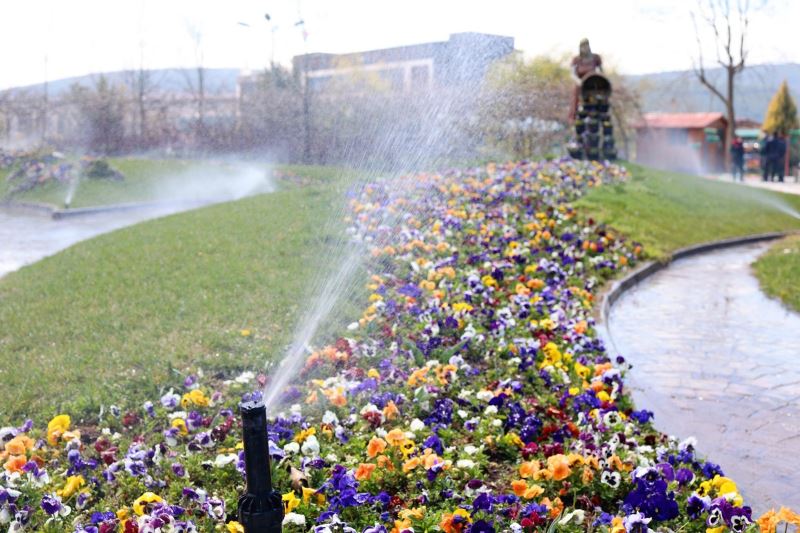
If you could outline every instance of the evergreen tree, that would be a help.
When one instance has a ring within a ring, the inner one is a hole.
[[[797,112],[797,108],[794,101],[789,92],[786,81],[784,81],[772,99],[767,110],[762,129],[769,133],[784,136],[788,135],[790,131],[799,127]]]

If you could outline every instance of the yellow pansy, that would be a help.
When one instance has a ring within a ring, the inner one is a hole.
[[[239,522],[235,521],[231,521],[226,524],[226,528],[228,532],[229,533],[244,533],[244,528]]]
[[[135,513],[140,516],[144,514],[146,509],[146,505],[153,503],[159,503],[164,502],[162,498],[154,493],[148,491],[134,501],[133,508]]]
[[[48,423],[47,434],[47,440],[50,445],[55,445],[62,434],[69,429],[71,422],[69,415],[62,414],[55,417]]]
[[[282,501],[284,505],[285,512],[287,513],[291,512],[299,506],[302,501],[296,497],[294,491],[290,491],[282,495]]]
[[[294,440],[299,443],[302,443],[309,437],[316,434],[316,429],[312,427],[301,431],[295,436]]]
[[[80,489],[81,487],[85,485],[85,479],[80,475],[75,476],[69,476],[66,481],[65,486],[61,489],[57,491],[58,496],[59,496],[63,499],[67,499]]]

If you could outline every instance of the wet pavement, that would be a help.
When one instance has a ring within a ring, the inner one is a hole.
[[[634,364],[628,379],[637,407],[654,410],[656,427],[680,438],[697,436],[698,449],[735,481],[756,515],[783,504],[800,510],[800,473],[796,461],[800,454],[800,316],[762,293],[749,265],[770,246],[769,242],[736,247],[679,260],[622,295],[610,310],[608,326],[613,348]]]
[[[45,214],[30,214],[0,210],[0,277],[68,247],[75,243],[110,231],[146,220],[187,209],[190,207],[173,206],[168,208],[132,210],[85,215],[56,220]]]

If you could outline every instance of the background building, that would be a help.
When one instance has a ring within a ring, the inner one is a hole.
[[[723,113],[714,113],[646,113],[640,123],[636,125],[636,159],[639,163],[653,167],[699,174],[725,171],[727,152],[724,142],[728,125]]]
[[[448,41],[419,44],[385,49],[345,54],[315,53],[293,57],[293,68],[296,75],[308,80],[309,88],[315,91],[323,91],[335,78],[367,73],[374,74],[396,92],[411,92],[417,89],[427,89],[434,85],[447,86],[481,81],[491,64],[514,51],[514,38],[478,33],[459,33],[450,35]]]

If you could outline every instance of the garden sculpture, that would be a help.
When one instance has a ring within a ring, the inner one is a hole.
[[[594,160],[603,159],[612,160],[616,158],[616,152],[610,115],[610,98],[612,91],[611,83],[602,72],[602,61],[600,55],[592,53],[588,39],[583,39],[580,44],[580,53],[572,59],[572,74],[576,83],[574,92],[570,117],[574,123],[575,139],[567,145],[570,156],[577,159],[589,159]]]

